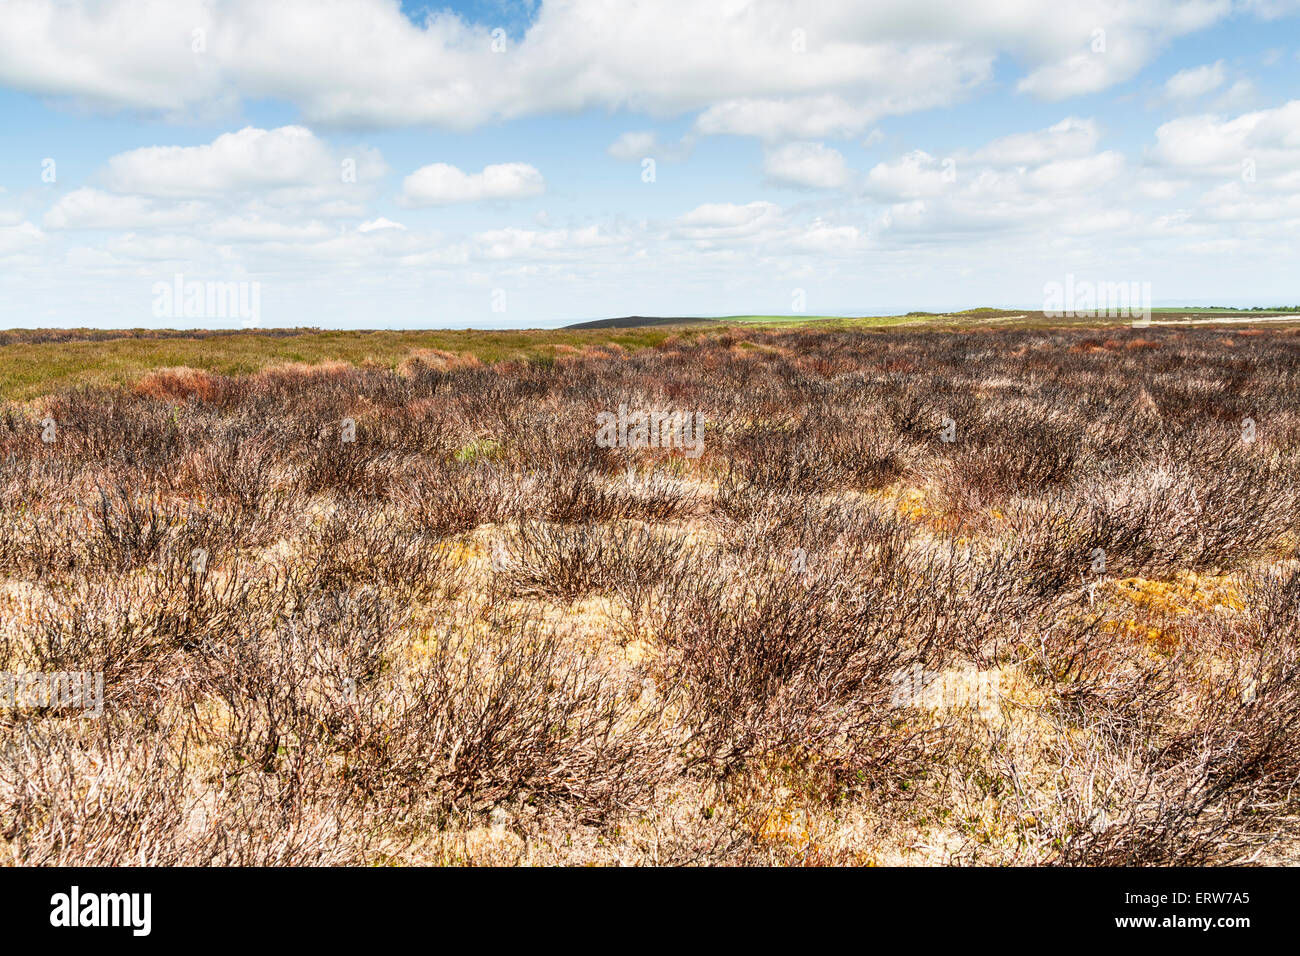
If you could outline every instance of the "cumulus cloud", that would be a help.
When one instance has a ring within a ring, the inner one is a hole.
[[[1266,194],[1250,188],[1248,184],[1237,182],[1225,184],[1210,191],[1202,198],[1203,212],[1207,219],[1214,221],[1239,222],[1300,221],[1300,190],[1293,185],[1291,192],[1285,195]]]
[[[956,164],[953,158],[941,159],[920,150],[914,150],[894,160],[879,163],[869,171],[866,177],[866,188],[869,193],[883,199],[896,200],[907,200],[938,195],[947,190],[956,178]]]
[[[1096,151],[1100,136],[1094,120],[1068,117],[1044,129],[1014,133],[943,158],[918,149],[874,166],[864,178],[863,193],[886,204],[875,224],[876,237],[880,242],[922,243],[969,242],[975,234],[989,239],[1000,235],[1044,233],[1044,242],[1056,237],[1130,227],[1136,218],[1126,207],[1123,215],[1102,215],[1097,202],[1098,189],[1112,189],[1110,202],[1128,204],[1125,155],[1117,151]],[[1155,180],[1148,175],[1141,183],[1151,185]]]
[[[623,161],[640,161],[646,158],[675,162],[683,161],[689,156],[695,141],[695,135],[689,134],[676,144],[667,144],[660,142],[656,134],[650,131],[631,131],[621,135],[607,149],[607,154],[613,158]]]
[[[1025,6],[1021,21],[1038,16],[1052,17],[1053,23],[1041,22],[1041,35],[1017,37],[1024,55],[1033,65],[1029,73],[1017,83],[1017,89],[1050,101],[1098,92],[1133,77],[1164,48],[1171,39],[1208,27],[1232,12],[1228,0],[1197,0],[1188,4],[1165,0],[1133,3],[1086,0],[1076,3],[1051,5],[1050,10],[1033,3]]]
[[[201,217],[205,209],[200,202],[162,203],[143,197],[117,195],[89,187],[82,187],[63,195],[45,215],[43,221],[46,228],[61,229],[109,229],[183,225],[196,223]]]
[[[268,241],[295,242],[319,240],[333,235],[336,231],[319,221],[296,223],[267,219],[257,215],[235,215],[216,220],[204,228],[205,233],[219,240],[257,242]]]
[[[1099,186],[1109,182],[1119,175],[1124,165],[1124,155],[1115,151],[1107,151],[1097,155],[1063,160],[1045,164],[1033,170],[1025,179],[1032,188],[1049,191],[1076,191]]]
[[[521,199],[543,194],[545,184],[541,173],[530,164],[514,163],[488,165],[480,173],[467,173],[452,165],[439,163],[423,166],[405,178],[399,202],[405,207],[418,207],[484,200]]]
[[[1160,126],[1155,133],[1156,142],[1149,152],[1150,158],[1159,164],[1177,169],[1220,175],[1240,172],[1247,160],[1261,173],[1279,174],[1293,170],[1300,164],[1300,100],[1294,100],[1275,108],[1251,112],[1232,118],[1209,114],[1178,118]]]
[[[698,206],[676,219],[670,234],[675,238],[702,240],[706,241],[750,237],[777,223],[781,216],[781,208],[772,203],[761,200],[746,204],[712,203]]]
[[[1125,43],[1108,57],[1098,53],[1075,53],[1032,72],[1017,84],[1017,89],[1046,100],[1054,101],[1098,92],[1118,82],[1129,79],[1137,73],[1151,54],[1145,42],[1135,40]]]
[[[619,245],[627,241],[627,236],[602,226],[593,225],[576,229],[530,230],[511,228],[481,232],[473,236],[475,251],[479,257],[490,260],[563,258],[584,257],[595,249]]]
[[[1043,130],[1012,134],[994,140],[984,146],[961,155],[963,161],[993,165],[1031,165],[1089,154],[1095,149],[1100,136],[1095,120],[1068,117]]]
[[[842,154],[822,143],[794,142],[765,153],[763,168],[765,174],[772,183],[802,188],[825,189],[836,189],[844,187],[850,181],[851,173]]]
[[[645,131],[631,131],[623,134],[607,148],[607,152],[611,157],[621,160],[638,160],[651,155],[655,152],[658,146],[657,138],[653,132]]]
[[[208,245],[196,237],[152,234],[140,235],[132,232],[109,239],[102,248],[115,257],[126,260],[163,261],[193,261],[199,259],[212,252]]]
[[[1212,64],[1181,70],[1169,77],[1165,84],[1165,94],[1172,99],[1193,99],[1204,95],[1222,86],[1225,81],[1224,61],[1219,60]]]
[[[108,162],[104,180],[113,191],[148,196],[178,198],[227,196],[239,192],[284,190],[293,198],[316,198],[329,193],[342,195],[348,185],[371,183],[388,172],[379,152],[365,147],[336,152],[304,126],[288,126],[270,130],[249,127],[219,136],[212,143],[198,146],[156,146],[132,150],[112,157]]]
[[[94,3],[10,0],[0,21],[0,85],[107,109],[146,109],[177,117],[236,109],[241,101],[271,98],[294,103],[308,123],[371,127],[428,124],[464,129],[495,120],[592,108],[627,109],[667,116],[700,109],[699,131],[814,140],[862,132],[871,118],[952,103],[992,76],[992,63],[1004,54],[1026,71],[1018,89],[1050,99],[1097,91],[1131,77],[1174,37],[1204,28],[1231,13],[1228,0],[1084,0],[1069,4],[1040,0],[988,6],[929,0],[701,3],[689,0],[630,5],[591,0],[543,3],[522,39],[503,54],[493,53],[489,27],[441,10],[413,23],[393,0],[363,0],[331,5],[326,17],[316,0],[107,0]],[[1256,15],[1271,16],[1275,7],[1257,1]],[[1094,51],[1096,30],[1104,31],[1104,51]]]
[[[0,254],[6,255],[31,249],[46,241],[46,235],[37,227],[30,222],[24,221],[11,226],[0,225]]]
[[[358,227],[358,231],[364,233],[389,229],[404,230],[408,227],[402,224],[380,216],[379,218],[361,223]]]
[[[49,229],[188,229],[214,239],[239,242],[299,242],[325,239],[336,231],[323,224],[322,219],[358,217],[388,169],[378,152],[361,146],[337,151],[304,127],[290,126],[269,130],[247,127],[196,146],[150,146],[113,155],[91,181],[101,185],[86,185],[59,196],[42,220]]]
[[[794,234],[790,243],[792,248],[799,251],[823,255],[839,255],[850,254],[862,248],[866,239],[864,231],[854,225],[836,225],[819,219],[814,221]]]

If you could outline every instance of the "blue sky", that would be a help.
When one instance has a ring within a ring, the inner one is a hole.
[[[399,4],[386,0],[103,0],[91,3],[0,0],[0,326],[236,326],[239,317],[169,310],[157,290],[174,282],[256,285],[260,326],[530,328],[616,315],[867,314],[998,305],[1041,309],[1046,286],[1069,275],[1097,282],[1149,282],[1155,304],[1300,304],[1300,4],[1283,0],[1098,0],[948,4],[934,0],[798,3],[716,1]]]

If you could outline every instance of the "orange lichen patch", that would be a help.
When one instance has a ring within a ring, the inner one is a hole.
[[[866,492],[871,496],[891,500],[898,514],[902,517],[940,533],[951,533],[962,525],[960,516],[936,506],[924,489],[900,485],[895,485],[882,490]]]
[[[1199,575],[1193,572],[1180,572],[1172,582],[1135,577],[1108,582],[1107,592],[1112,599],[1122,602],[1132,613],[1102,624],[1105,631],[1120,631],[1124,636],[1149,645],[1154,650],[1161,653],[1170,653],[1179,645],[1184,624],[1180,619],[1192,615],[1216,613],[1233,613],[1243,609],[1244,603],[1234,578],[1226,576]]]
[[[133,388],[134,394],[165,401],[183,401],[197,399],[209,402],[216,397],[218,390],[218,380],[208,372],[185,366],[158,369],[147,374]]]
[[[1230,576],[1199,575],[1193,572],[1180,572],[1173,581],[1166,582],[1136,577],[1118,580],[1113,584],[1112,593],[1137,608],[1156,615],[1181,615],[1219,611],[1241,611],[1245,605],[1235,582]]]
[[[859,494],[867,499],[891,504],[899,515],[915,522],[923,522],[931,516],[932,512],[928,505],[925,491],[920,488],[908,486],[901,483],[896,483],[881,488],[863,489]]]
[[[453,566],[462,567],[483,557],[483,549],[470,541],[458,539],[449,543],[445,549],[448,560]]]
[[[932,512],[926,503],[925,493],[921,489],[913,488],[906,488],[899,491],[895,499],[895,507],[899,514],[919,523],[931,517]]]
[[[761,842],[784,844],[800,850],[815,849],[812,845],[812,835],[811,816],[807,808],[787,807],[770,809],[760,817],[754,829],[754,837]]]
[[[1179,640],[1177,629],[1154,626],[1151,622],[1132,618],[1127,618],[1122,620],[1102,622],[1101,629],[1107,632],[1119,632],[1125,638],[1140,644],[1145,643],[1154,651],[1160,654],[1169,654],[1177,647]]]
[[[1070,354],[1085,354],[1104,353],[1108,351],[1106,344],[1099,340],[1095,339],[1086,339],[1069,347],[1067,350]]]

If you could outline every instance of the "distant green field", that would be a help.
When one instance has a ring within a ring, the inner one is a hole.
[[[793,326],[813,323],[835,327],[851,327],[860,328],[883,327],[914,321],[916,317],[900,316],[881,316],[851,317],[816,315],[737,315],[718,317],[713,321],[729,324],[784,326]]]

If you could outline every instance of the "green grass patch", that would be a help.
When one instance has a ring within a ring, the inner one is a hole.
[[[468,463],[480,458],[491,459],[496,457],[500,453],[501,445],[498,441],[489,439],[485,440],[475,440],[456,451],[453,456],[457,462]]]

